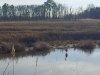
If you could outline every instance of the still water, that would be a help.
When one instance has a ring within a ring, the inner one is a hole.
[[[0,75],[100,75],[100,48],[96,48],[92,50],[83,50],[71,48],[67,49],[53,49],[49,51],[46,51],[46,53],[42,52],[38,53],[40,52],[32,53],[26,53],[16,54],[15,58],[10,55],[3,55],[5,54],[0,55]]]

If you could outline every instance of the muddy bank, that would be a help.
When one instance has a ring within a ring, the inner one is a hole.
[[[42,52],[47,51],[53,48],[64,48],[62,49],[66,48],[64,49],[70,48],[74,48],[86,50],[94,49],[96,46],[97,45],[99,45],[99,41],[87,40],[82,40],[80,41],[39,41],[32,43],[29,45],[26,44],[21,42],[21,43],[16,42],[18,43],[8,43],[4,42],[0,43],[0,53],[4,53],[3,54],[7,53],[11,53],[12,51],[12,45],[14,45],[15,51],[16,52],[18,53],[23,52],[32,52],[36,51],[36,52],[40,51],[44,51]]]
[[[10,43],[2,42],[0,45],[0,53],[4,54],[7,53],[11,53],[12,51],[13,44],[14,46],[15,52],[19,53],[22,52],[30,52],[34,51],[32,52],[37,51],[35,52],[40,51],[44,51],[42,52],[47,51],[52,47],[50,45],[44,42],[38,42],[34,43],[30,46],[24,45],[26,44],[18,43],[14,43],[16,44],[12,43],[14,44]]]

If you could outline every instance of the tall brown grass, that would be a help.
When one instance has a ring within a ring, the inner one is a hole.
[[[99,41],[100,39],[100,21],[92,20],[79,20],[77,21],[25,21],[9,22],[0,22],[0,50],[1,52],[1,49],[3,50],[9,49],[10,45],[10,43],[14,43],[16,47],[17,51],[18,50],[24,49],[22,48],[28,46],[28,47],[33,46],[33,44],[39,41],[47,42],[50,41],[72,41],[70,42],[75,41],[86,40],[90,40]],[[8,45],[3,45],[1,42],[6,42],[4,43]],[[8,48],[4,49],[3,49],[2,48],[6,46]]]

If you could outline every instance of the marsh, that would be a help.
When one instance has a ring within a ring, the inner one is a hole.
[[[100,27],[99,25],[100,23],[99,21],[93,21],[82,20],[78,21],[51,21],[27,21],[21,22],[23,21],[13,22],[0,22],[0,75],[67,75],[65,74],[72,75],[99,75],[100,73],[100,47],[100,33],[99,35],[100,29],[99,31]],[[14,46],[15,52],[13,56],[11,53],[11,51],[13,44]]]

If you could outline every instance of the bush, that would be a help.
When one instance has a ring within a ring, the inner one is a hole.
[[[21,42],[28,46],[29,46],[33,45],[31,44],[37,41],[37,37],[33,36],[29,36],[25,37],[19,40],[21,41]]]
[[[34,45],[34,49],[37,50],[41,50],[39,51],[43,50],[47,50],[50,49],[50,45],[48,43],[42,42],[36,42]]]
[[[2,42],[0,45],[1,45],[0,48],[0,53],[7,53],[11,52],[11,43]]]

